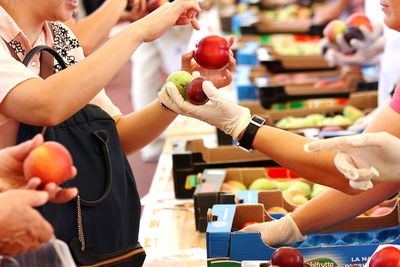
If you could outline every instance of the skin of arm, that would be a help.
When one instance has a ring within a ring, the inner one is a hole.
[[[79,20],[71,19],[64,23],[73,31],[80,43],[84,51],[85,55],[92,53],[102,42],[106,40],[112,28],[116,25],[125,9],[127,2],[126,0],[106,0],[101,7],[91,14]]]
[[[336,168],[333,162],[335,152],[306,153],[303,148],[304,144],[308,143],[310,140],[299,135],[291,133],[287,131],[272,127],[264,126],[259,129],[253,142],[253,147],[257,150],[263,153],[281,165],[295,172],[300,176],[310,181],[328,186],[349,194],[355,194],[361,191],[353,189],[349,186],[348,181]]]
[[[311,233],[337,224],[350,219],[375,206],[386,200],[400,191],[400,182],[382,182],[375,184],[373,188],[357,195],[348,195],[339,191],[331,189],[326,191],[316,198],[312,200],[302,207],[292,213],[292,217],[303,234]],[[366,130],[366,132],[380,132],[384,131],[396,136],[400,137],[400,126],[396,123],[390,123],[400,120],[400,115],[394,111],[390,107],[386,107],[380,112],[372,123]],[[313,154],[322,154],[320,153],[310,153]]]
[[[183,14],[191,12],[201,12],[196,2],[181,0],[177,0],[172,3],[167,3],[145,17],[129,25],[84,60],[62,71],[51,76],[45,80],[41,79],[29,79],[17,85],[9,92],[0,105],[0,111],[6,116],[27,124],[42,126],[52,126],[64,121],[92,100],[130,58],[132,54],[141,43],[151,41],[161,36],[164,32],[175,24],[182,25],[191,24],[198,29],[198,25],[194,19]]]
[[[347,7],[348,6],[350,5],[351,1],[352,0],[338,0],[334,2],[327,4],[327,5],[316,10],[316,13],[314,17],[314,22],[317,24],[323,24],[335,19],[338,19]]]
[[[117,126],[119,136],[122,148],[123,148],[124,152],[128,154],[138,150],[146,145],[161,134],[176,117],[177,114],[162,106],[158,100],[156,100],[151,103],[142,109],[121,117],[118,119]]]
[[[60,72],[50,76],[46,80],[40,79],[29,79],[19,84],[12,90],[7,95],[0,105],[0,111],[7,116],[22,122],[40,126],[57,124],[63,121],[75,113],[86,104],[90,102],[94,97],[108,82],[129,59],[131,55],[143,41],[140,32],[134,23],[111,39],[89,57],[82,61]],[[15,106],[21,107],[15,110]]]
[[[363,192],[350,187],[348,181],[335,167],[334,162],[335,152],[329,152],[307,153],[303,150],[303,145],[310,141],[307,138],[282,130],[273,127],[263,126],[258,131],[253,142],[253,147],[259,151],[265,154],[283,166],[295,172],[302,177],[315,183],[323,184],[341,191],[348,194],[355,194]],[[375,119],[366,130],[366,132],[375,132],[384,131],[400,138],[400,125],[389,122],[400,121],[400,115],[388,107],[382,109]]]

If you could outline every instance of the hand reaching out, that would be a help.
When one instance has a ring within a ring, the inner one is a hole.
[[[233,78],[232,73],[236,68],[236,61],[234,58],[232,50],[229,51],[230,56],[229,58],[229,62],[223,69],[219,70],[209,70],[202,67],[194,60],[194,51],[192,51],[182,55],[182,69],[190,73],[197,71],[201,73],[201,75],[209,80],[213,83],[215,87],[220,88],[224,87],[230,84]],[[229,36],[228,41],[231,48],[234,43],[234,36]]]
[[[400,169],[399,165],[400,157],[400,139],[386,132],[368,133],[352,136],[332,138],[324,140],[311,142],[305,145],[304,149],[309,152],[337,151],[334,161],[337,168],[346,178],[350,180],[350,184],[353,188],[366,190],[373,186],[372,181],[400,181]]]

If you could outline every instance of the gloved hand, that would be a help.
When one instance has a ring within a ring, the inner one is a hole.
[[[249,109],[242,107],[231,101],[224,98],[214,85],[209,81],[205,81],[203,84],[203,90],[209,99],[207,103],[203,105],[194,105],[187,101],[185,101],[174,84],[169,81],[158,94],[159,99],[166,107],[179,114],[195,118],[208,123],[218,128],[231,136],[235,139],[237,139],[239,135],[248,125],[250,123],[251,117]]]
[[[358,135],[334,138],[311,142],[304,146],[305,151],[309,152],[332,151],[338,151],[335,157],[334,162],[337,168],[346,178],[350,180],[350,186],[357,189],[365,190],[373,187],[372,180],[377,181],[400,181],[400,139],[386,132],[368,133]]]
[[[246,227],[239,231],[246,232],[260,232],[262,240],[266,244],[270,246],[283,245],[287,245],[295,243],[303,240],[307,237],[302,235],[296,224],[289,213],[283,217],[281,219],[257,224],[253,224]]]
[[[323,38],[320,45],[326,49],[325,57],[331,66],[340,65],[338,66],[370,65],[379,63],[380,56],[384,48],[384,44],[383,29],[382,25],[374,25],[372,32],[364,26],[360,26],[360,29],[364,36],[364,40],[351,39],[349,44],[345,41],[343,36],[337,36],[337,44],[333,45]]]

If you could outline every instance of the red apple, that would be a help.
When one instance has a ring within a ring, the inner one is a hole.
[[[371,22],[368,17],[361,13],[355,13],[348,17],[348,18],[346,21],[346,25],[349,26],[358,27],[362,26],[362,25],[366,27],[372,32],[372,26]]]
[[[163,4],[168,2],[168,0],[149,0],[147,3],[147,12],[150,13],[152,12],[158,8]]]
[[[370,212],[369,216],[373,217],[377,217],[382,216],[389,214],[392,210],[392,208],[388,207],[379,207],[375,209],[371,212]]]
[[[229,60],[229,44],[226,38],[219,36],[215,35],[211,35],[202,39],[196,44],[196,48],[194,58],[197,63],[201,66],[207,69],[219,69],[223,67],[228,64]]]
[[[329,42],[334,44],[337,43],[337,37],[341,35],[344,35],[344,33],[346,29],[346,25],[343,21],[337,20],[333,20],[324,28],[323,33],[324,37],[326,37],[329,41]]]
[[[52,141],[48,141],[39,146],[32,150],[24,161],[23,166],[24,176],[28,179],[35,177],[41,178],[43,184],[53,182],[59,185],[66,180],[70,178],[71,172],[72,162],[72,158],[69,152],[62,144]]]
[[[287,267],[303,267],[304,263],[304,260],[302,255],[297,249],[289,247],[281,247],[274,251],[271,258],[271,262],[273,265],[277,265]]]
[[[190,82],[188,87],[186,91],[186,99],[191,103],[195,105],[201,105],[205,104],[208,100],[207,96],[204,92],[202,87],[203,83],[206,79],[202,77],[199,77],[194,79]]]
[[[373,254],[370,260],[370,262],[369,267],[400,267],[400,250],[394,247],[390,246],[384,248]]]

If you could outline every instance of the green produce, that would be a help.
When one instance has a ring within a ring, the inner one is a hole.
[[[276,183],[273,181],[269,179],[265,178],[258,178],[251,183],[249,187],[249,190],[269,190],[276,189],[278,188]]]
[[[166,82],[172,82],[176,86],[183,98],[187,97],[186,96],[186,91],[190,83],[193,79],[192,75],[189,73],[185,71],[177,71],[170,74],[167,79]]]

